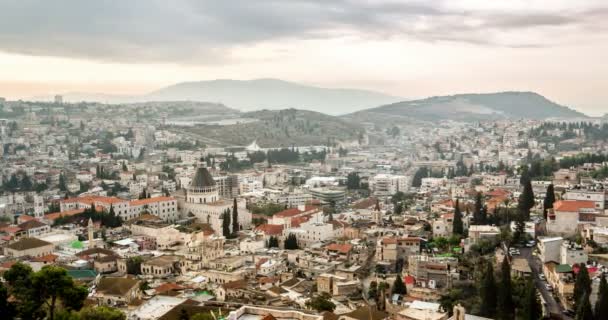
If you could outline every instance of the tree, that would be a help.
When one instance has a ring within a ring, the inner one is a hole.
[[[394,210],[396,215],[401,215],[403,212],[403,204],[400,202],[395,205]]]
[[[513,235],[513,242],[518,243],[516,242],[520,242],[523,238],[525,233],[525,218],[524,213],[520,210],[518,209],[516,214],[515,215],[515,222],[516,226],[515,231]]]
[[[222,235],[226,238],[231,238],[231,229],[230,231],[231,221],[230,212],[228,208],[223,214],[222,217]]]
[[[59,177],[59,187],[60,191],[67,191],[67,184],[66,179],[63,173],[61,173]]]
[[[233,201],[232,218],[232,232],[236,234],[239,230],[240,228],[238,220],[238,213],[237,200],[235,197]]]
[[[288,250],[292,250],[299,249],[298,243],[295,234],[291,233],[290,233],[284,243],[284,249]]]
[[[462,219],[462,215],[459,204],[459,200],[456,200],[455,207],[454,207],[453,228],[453,235],[459,236],[463,236],[464,234],[464,228]]]
[[[589,292],[585,292],[585,293],[579,301],[579,304],[576,310],[576,315],[575,319],[578,320],[594,320],[594,318],[591,306],[589,299]]]
[[[277,237],[273,236],[271,236],[268,240],[268,248],[278,248],[279,246],[279,241]]]
[[[476,195],[475,204],[473,214],[473,220],[476,225],[481,225],[485,224],[485,222],[483,218],[483,212],[482,214],[483,208],[483,200],[481,192],[478,192]]]
[[[498,317],[501,319],[508,320],[513,319],[514,313],[514,303],[512,297],[511,269],[511,268],[507,258],[505,257],[503,260],[501,267],[501,279],[499,291],[498,310]]]
[[[10,302],[8,300],[9,297],[8,290],[5,285],[1,282],[0,283],[0,319],[13,319],[16,314],[15,306]]]
[[[595,307],[595,318],[598,320],[604,320],[608,319],[608,283],[603,273],[602,273],[600,281],[598,296]]]
[[[525,221],[529,220],[530,216],[530,210],[534,207],[535,203],[533,190],[531,185],[531,181],[529,179],[524,183],[524,188],[519,198],[518,209],[522,212],[524,220]]]
[[[586,295],[587,299],[591,291],[591,281],[586,265],[583,263],[579,265],[579,271],[576,277],[576,281],[575,283],[573,295],[575,307],[575,311],[579,309],[582,300]]]
[[[46,314],[50,320],[54,320],[56,309],[60,304],[66,310],[79,310],[83,305],[84,301],[88,295],[88,291],[85,287],[77,285],[73,282],[72,278],[67,275],[67,271],[61,267],[48,265],[43,267],[39,272],[33,272],[31,268],[20,263],[16,263],[4,275],[10,287],[12,296],[19,302],[18,314],[23,318],[37,318],[42,314]]]
[[[127,274],[138,275],[142,274],[141,273],[141,263],[143,262],[143,258],[140,256],[134,256],[136,257],[131,257],[126,260]]]
[[[529,170],[527,165],[526,165],[521,168],[520,179],[520,184],[523,185],[524,185],[531,181],[529,174]]]
[[[549,184],[547,188],[546,195],[544,199],[543,206],[543,212],[544,218],[546,221],[547,217],[547,212],[548,210],[553,208],[553,205],[555,201],[555,197],[554,188],[553,184]]]
[[[114,308],[103,306],[97,307],[88,307],[83,309],[78,313],[79,319],[84,320],[126,320],[126,315],[119,310]]]
[[[190,317],[187,311],[185,310],[187,309],[182,308],[180,311],[180,313],[179,320],[190,320]]]
[[[360,183],[361,183],[359,175],[357,172],[352,172],[347,175],[347,180],[346,185],[349,190],[356,190],[360,188]]]
[[[369,285],[368,292],[367,291],[368,297],[368,299],[376,299],[377,295],[377,282],[375,281],[371,281]]]
[[[485,271],[483,275],[480,288],[479,287],[481,301],[480,312],[481,316],[489,317],[493,317],[496,313],[497,303],[497,295],[496,297],[497,288],[494,276],[494,271],[493,266],[491,262],[487,262]]]
[[[530,278],[527,283],[524,294],[523,302],[522,320],[537,320],[541,318],[542,314],[542,309],[533,280]]]
[[[75,285],[71,277],[67,275],[67,271],[63,268],[56,266],[44,266],[41,270],[33,274],[32,279],[32,286],[38,298],[42,300],[48,309],[49,319],[53,320],[58,301],[60,300],[67,309],[72,309],[79,310],[82,306],[88,294],[88,290],[84,287]]]
[[[400,274],[398,274],[393,283],[392,292],[392,294],[396,294],[405,295],[407,294],[407,288],[405,284],[402,279]]]
[[[324,292],[309,300],[306,304],[307,307],[316,310],[317,312],[328,311],[332,312],[335,310],[336,306],[331,300],[330,301],[331,297],[328,293]]]
[[[9,293],[16,301],[16,314],[25,319],[33,319],[42,317],[46,314],[42,310],[42,301],[40,298],[36,297],[32,287],[32,268],[28,265],[18,262],[5,272],[3,276],[7,283],[9,288]]]

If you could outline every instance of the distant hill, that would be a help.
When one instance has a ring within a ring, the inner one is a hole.
[[[226,125],[206,125],[202,124],[192,127],[188,127],[183,129],[194,135],[198,135],[206,139],[216,141],[226,145],[246,146],[255,140],[261,147],[282,147],[312,145],[325,145],[330,138],[334,142],[348,142],[357,141],[364,136],[365,130],[359,125],[345,121],[340,118],[312,111],[291,109],[284,110],[264,110],[246,113],[242,114],[243,119],[249,119],[254,121],[243,122]]]
[[[90,101],[108,103],[128,103],[154,101],[196,101],[218,103],[244,111],[267,109],[277,110],[281,109],[292,108],[321,112],[335,115],[353,112],[359,110],[402,100],[404,99],[372,91],[352,89],[336,89],[311,86],[275,79],[256,79],[254,80],[217,80],[179,83],[140,96],[113,95],[98,93],[64,93],[64,101],[71,102]],[[33,100],[46,101],[51,101],[52,97],[35,97]]]
[[[513,119],[522,118],[526,119],[575,118],[587,117],[584,114],[553,102],[534,92],[499,92],[501,93],[477,94],[462,94],[447,96],[439,96],[418,100],[400,102],[360,111],[346,115],[345,118],[357,120],[374,119],[401,117],[426,121],[448,120],[471,121],[499,119]]]
[[[219,102],[231,107],[246,111],[266,109],[280,109],[293,108],[321,112],[334,115],[347,113],[383,104],[399,101],[399,98],[372,91],[349,89],[333,89],[310,86],[274,79],[259,79],[250,81],[228,80],[220,80],[179,83],[156,91],[142,97],[149,101],[180,100]]]

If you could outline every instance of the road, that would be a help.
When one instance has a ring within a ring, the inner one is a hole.
[[[542,274],[542,266],[540,260],[536,256],[532,255],[532,248],[520,248],[521,256],[513,256],[516,258],[524,258],[527,260],[530,267],[532,271],[532,275],[534,280],[535,286],[542,296],[546,304],[547,311],[551,314],[561,314],[561,319],[568,320],[573,320],[564,314],[564,310],[562,307],[555,299],[552,292],[548,291],[546,287],[547,282],[539,279],[539,275]]]

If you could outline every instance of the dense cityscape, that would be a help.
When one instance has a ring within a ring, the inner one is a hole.
[[[557,120],[508,119],[468,122],[444,120],[434,126],[398,125],[383,126],[366,121],[353,141],[322,137],[317,145],[259,146],[254,137],[247,145],[218,145],[193,129],[209,124],[180,124],[181,114],[165,104],[111,105],[96,103],[65,103],[60,95],[52,102],[0,101],[1,180],[0,209],[3,283],[0,288],[1,317],[91,319],[96,314],[104,319],[247,319],[255,317],[297,319],[394,319],[407,320],[446,319],[535,319],[586,314],[607,315],[608,293],[604,275],[608,261],[608,192],[603,187],[608,181],[608,122],[600,118]],[[214,121],[228,121],[221,126],[238,130],[243,122],[265,121],[203,112]],[[275,118],[297,119],[307,115],[294,110],[274,111]]]
[[[166,1],[0,0],[0,320],[608,320],[608,4],[607,0],[264,0],[248,1],[178,0]]]

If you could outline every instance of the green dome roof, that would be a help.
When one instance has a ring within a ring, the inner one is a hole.
[[[73,248],[76,249],[82,249],[84,247],[81,241],[77,240],[76,240],[74,241],[69,245]]]

